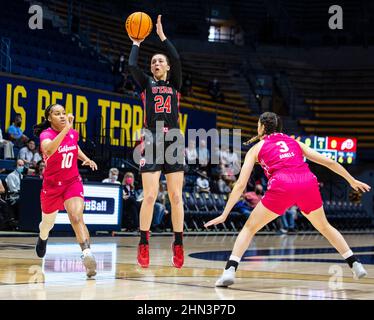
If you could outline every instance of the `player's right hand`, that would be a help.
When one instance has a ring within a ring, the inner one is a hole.
[[[219,224],[225,222],[225,221],[227,217],[226,215],[222,214],[216,218],[211,220],[204,224],[204,227],[207,228],[210,226]]]
[[[66,125],[69,129],[72,128],[74,119],[74,115],[69,113],[67,116],[67,123]]]
[[[135,39],[130,36],[129,37],[133,43],[133,45],[135,45],[140,46],[141,42],[142,42],[146,39]]]
[[[351,186],[354,190],[359,191],[359,190],[363,192],[369,192],[371,189],[372,188],[368,185],[360,181],[355,179],[351,184]]]

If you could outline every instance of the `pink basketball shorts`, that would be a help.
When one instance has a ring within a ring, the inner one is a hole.
[[[288,208],[295,205],[304,213],[307,214],[321,207],[323,204],[320,193],[318,181],[315,175],[311,171],[303,172],[283,172],[277,173],[268,181],[268,188],[261,201],[264,206],[271,211],[279,215],[283,215]]]
[[[65,201],[74,197],[79,197],[84,199],[84,193],[82,181],[81,176],[75,177],[69,181],[61,181],[53,184],[49,184],[44,182],[43,185],[40,196],[42,212],[46,214],[65,209],[64,204]]]

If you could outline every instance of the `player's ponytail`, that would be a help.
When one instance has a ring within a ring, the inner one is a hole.
[[[259,119],[259,120],[262,125],[264,125],[264,135],[268,135],[277,132],[281,132],[282,130],[282,122],[280,117],[276,114],[272,112],[266,112],[262,114],[261,115]],[[261,139],[262,136],[258,135],[254,137],[253,137],[243,144],[248,145],[257,141]]]
[[[41,133],[41,132],[50,127],[51,127],[51,125],[48,119],[49,115],[51,111],[52,107],[53,107],[57,104],[50,104],[45,110],[44,118],[42,122],[33,126],[33,128],[34,136],[39,137]]]
[[[254,137],[253,137],[245,142],[244,141],[244,145],[249,145],[253,143],[258,141],[258,139],[259,141],[261,137],[258,135]]]

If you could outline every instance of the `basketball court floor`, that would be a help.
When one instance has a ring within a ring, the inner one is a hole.
[[[368,277],[360,280],[353,280],[350,270],[324,238],[317,234],[301,235],[258,235],[246,253],[239,267],[237,282],[229,289],[215,288],[214,283],[221,273],[235,241],[236,235],[185,236],[185,267],[178,270],[171,266],[171,236],[151,236],[151,264],[149,269],[141,269],[136,263],[138,237],[92,237],[92,248],[98,262],[98,273],[94,280],[86,280],[84,269],[80,259],[80,248],[72,237],[66,238],[58,237],[50,238],[46,258],[38,259],[33,249],[36,237],[25,236],[0,238],[0,299],[21,300],[26,299],[67,299],[71,300],[88,299],[131,299],[144,300],[161,299],[193,300],[218,299],[230,300],[241,299],[281,300],[288,299],[298,300],[321,299],[374,299],[374,234],[363,234],[345,235],[348,242],[367,268]]]

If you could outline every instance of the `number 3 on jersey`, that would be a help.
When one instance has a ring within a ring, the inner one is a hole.
[[[155,113],[161,113],[165,112],[167,113],[171,113],[171,96],[167,96],[166,101],[162,95],[156,95],[154,99],[155,105]]]
[[[75,155],[71,152],[66,154],[67,153],[62,154],[63,158],[62,160],[61,167],[63,169],[67,168],[71,168],[72,164],[72,161],[74,156]]]
[[[280,150],[281,153],[285,153],[285,152],[289,151],[289,147],[287,145],[284,141],[278,141],[276,144],[276,145],[281,147]]]

